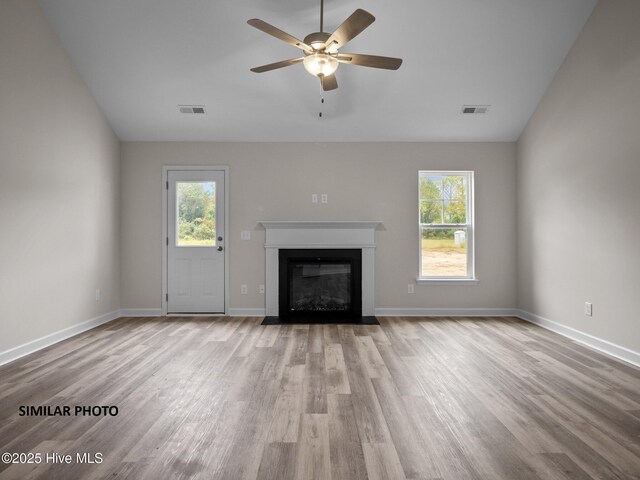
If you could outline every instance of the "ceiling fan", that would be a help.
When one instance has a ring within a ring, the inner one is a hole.
[[[398,58],[348,53],[339,53],[338,50],[372,24],[376,18],[363,9],[358,9],[349,17],[331,34],[324,32],[323,27],[324,0],[320,2],[320,31],[308,34],[303,41],[257,18],[248,20],[248,24],[264,32],[303,50],[304,56],[252,68],[252,72],[261,73],[281,68],[301,62],[309,73],[319,78],[324,91],[335,90],[338,86],[335,73],[340,63],[392,70],[397,70],[402,63],[402,59]]]

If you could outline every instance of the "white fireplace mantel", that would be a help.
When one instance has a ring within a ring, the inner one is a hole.
[[[278,281],[279,248],[312,249],[335,248],[358,248],[362,250],[362,316],[374,316],[374,272],[375,230],[382,223],[377,221],[264,221],[259,223],[264,226],[266,233],[265,247],[266,251],[266,283],[265,287],[267,316],[278,316],[279,312],[278,297]]]

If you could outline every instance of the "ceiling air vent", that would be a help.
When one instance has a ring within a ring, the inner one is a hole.
[[[464,114],[485,114],[487,113],[490,106],[491,105],[463,105],[461,113]]]
[[[465,115],[479,115],[488,112],[491,105],[463,105],[462,108],[462,112],[459,112]]]
[[[179,109],[180,112],[186,114],[205,114],[205,109],[204,105],[178,105]]]

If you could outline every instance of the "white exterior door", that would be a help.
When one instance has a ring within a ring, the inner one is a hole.
[[[225,237],[224,226],[225,176],[223,171],[210,171],[190,170],[179,171],[169,170],[167,174],[168,185],[167,226],[167,313],[225,313]]]

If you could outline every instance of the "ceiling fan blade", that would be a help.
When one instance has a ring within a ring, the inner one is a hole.
[[[362,66],[383,69],[396,70],[402,65],[402,59],[398,58],[379,56],[347,53],[337,54],[337,60],[342,63],[344,63]]]
[[[298,57],[300,58],[291,59],[273,63],[257,67],[251,68],[250,71],[257,73],[261,73],[281,68],[301,62],[304,60],[304,57]]]
[[[330,74],[332,75],[326,76],[321,78],[321,81],[322,87],[324,91],[328,91],[333,90],[338,88],[338,85],[337,80],[335,74]]]
[[[326,47],[330,52],[334,52],[359,34],[371,24],[375,21],[375,17],[366,11],[358,8],[354,13],[343,22],[327,40],[325,43]]]
[[[262,31],[296,47],[311,53],[314,51],[311,47],[300,40],[281,30],[259,19],[255,18],[247,21],[248,24]]]

